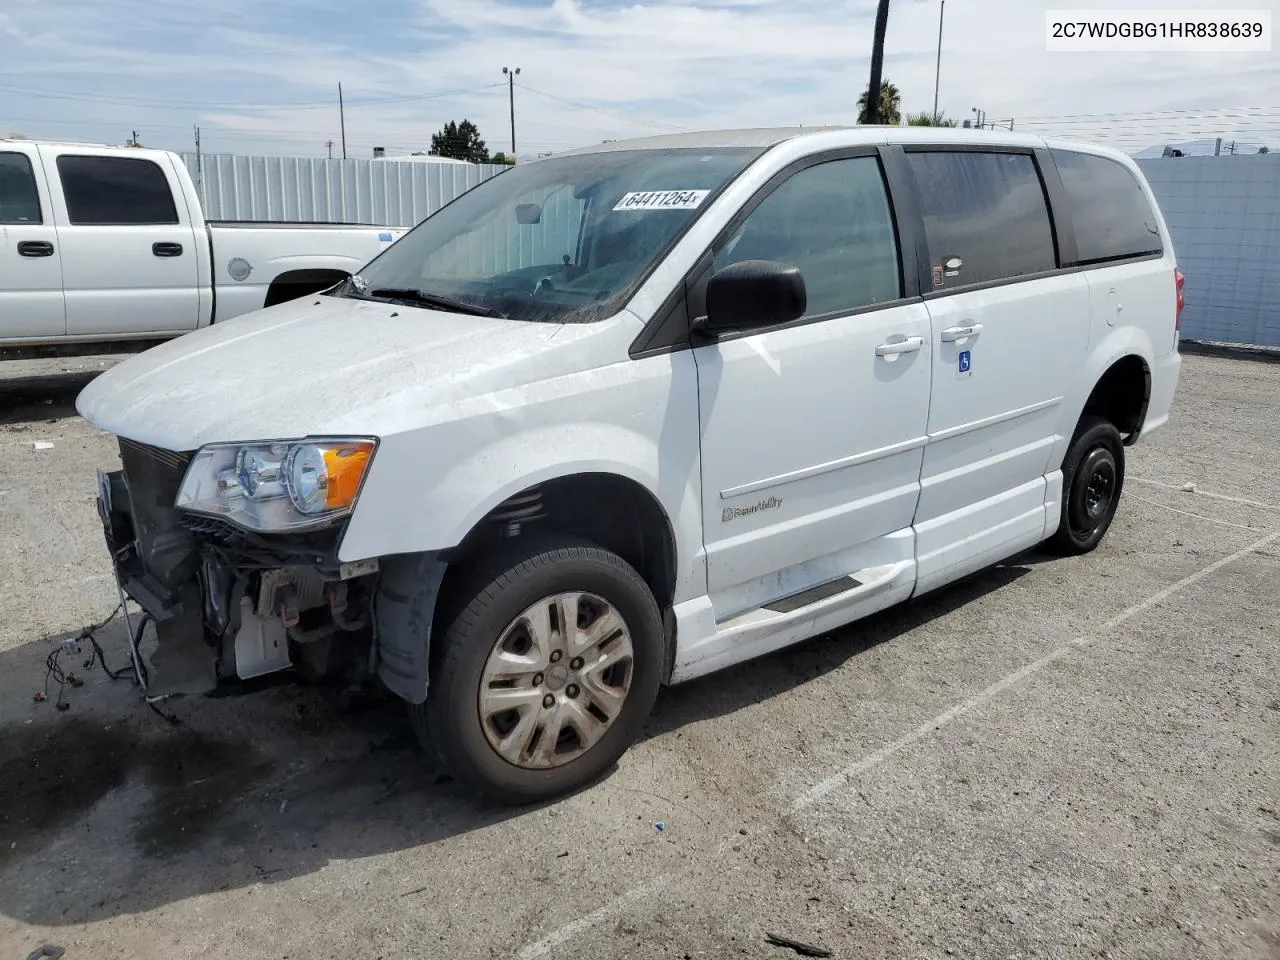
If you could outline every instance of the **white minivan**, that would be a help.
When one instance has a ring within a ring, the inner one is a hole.
[[[1166,423],[1178,378],[1182,282],[1165,222],[1136,164],[1109,148],[978,131],[869,128],[742,130],[614,142],[519,165],[457,198],[335,289],[220,323],[149,351],[99,376],[77,399],[84,417],[118,436],[122,469],[99,475],[100,511],[122,591],[138,603],[156,635],[154,655],[135,661],[149,697],[198,692],[280,670],[350,683],[375,675],[406,702],[424,742],[463,783],[503,802],[521,803],[571,792],[608,771],[638,734],[659,689],[824,633],[1043,543],[1066,554],[1092,551],[1112,523],[1124,482],[1125,447]]]

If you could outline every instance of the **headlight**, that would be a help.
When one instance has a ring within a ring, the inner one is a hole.
[[[175,501],[177,509],[220,517],[246,528],[259,531],[283,531],[322,525],[349,513],[362,484],[377,443],[368,438],[315,438],[306,440],[235,444],[211,444],[200,449],[189,465]]]

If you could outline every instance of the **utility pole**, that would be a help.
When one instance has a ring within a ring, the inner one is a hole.
[[[138,136],[136,130],[131,130],[131,137],[129,142],[129,146],[134,147],[138,147]]]
[[[884,40],[886,35],[889,0],[879,0],[876,17],[871,58],[869,84],[867,94],[866,120],[869,125],[879,124],[880,114]]]
[[[935,94],[933,116],[934,123],[937,123],[939,119],[939,100],[940,78],[940,67],[942,50],[943,30],[943,23],[945,12],[945,0],[941,0],[940,10],[938,40],[936,75],[935,76]]]
[[[512,158],[514,161],[516,150],[515,124],[514,107],[514,80],[516,76],[520,74],[521,70],[518,66],[512,70],[505,66],[503,68],[503,74],[508,77],[509,85],[510,118],[511,132],[511,152]]]
[[[345,132],[345,114],[343,100],[342,86],[339,81],[338,86],[340,113],[340,122],[342,146],[342,155],[343,159],[347,159],[347,154]]]
[[[326,141],[326,145],[328,153],[328,159],[333,159],[333,152],[334,140],[330,139]]]

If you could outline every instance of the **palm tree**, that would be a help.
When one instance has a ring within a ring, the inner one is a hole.
[[[957,120],[945,117],[943,112],[936,115],[926,111],[915,113],[908,113],[906,122],[909,126],[932,127],[942,127],[953,128],[959,125]]]
[[[890,0],[878,0],[873,36],[868,87],[868,92],[881,90],[883,78],[882,73],[884,46],[886,34]],[[874,124],[882,124],[887,122],[885,114],[881,110],[882,105],[879,97],[864,101],[860,122]]]
[[[878,106],[879,115],[878,120],[879,124],[898,125],[901,121],[901,97],[898,88],[890,82],[884,80],[881,84],[881,93]],[[867,123],[867,116],[868,94],[865,90],[858,100],[859,123]]]

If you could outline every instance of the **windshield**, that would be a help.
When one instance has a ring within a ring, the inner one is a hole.
[[[337,295],[388,300],[456,312],[553,323],[588,322],[613,314],[717,192],[762,152],[754,149],[684,149],[617,151],[547,159],[521,164],[479,185],[422,222],[336,291]]]

